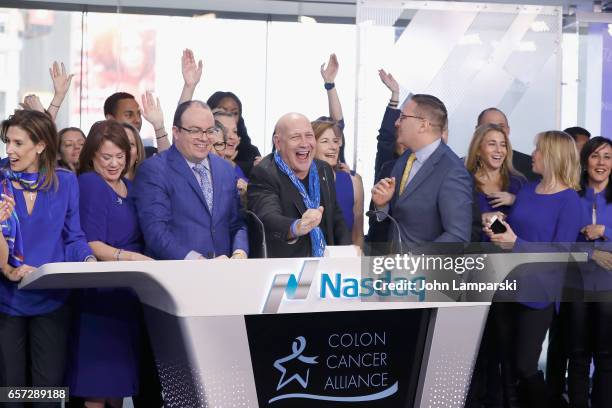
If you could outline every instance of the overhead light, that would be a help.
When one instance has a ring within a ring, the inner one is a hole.
[[[299,16],[299,22],[302,23],[308,23],[312,24],[313,23],[317,23],[316,19],[312,17],[306,16]]]
[[[478,33],[473,33],[475,34],[467,34],[461,37],[458,43],[460,45],[479,45],[483,44]]]
[[[535,52],[537,49],[536,44],[532,41],[523,41],[525,42],[520,42],[517,47],[518,52],[519,51],[528,52]]]
[[[550,28],[545,21],[533,21],[531,24],[531,30],[535,32],[550,32]]]

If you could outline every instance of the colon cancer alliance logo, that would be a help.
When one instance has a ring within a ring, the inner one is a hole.
[[[351,403],[373,401],[386,398],[397,393],[399,385],[397,381],[389,386],[389,373],[387,372],[388,356],[385,351],[372,351],[349,354],[338,354],[339,350],[346,352],[360,346],[371,347],[385,347],[387,339],[387,332],[377,333],[365,332],[361,333],[334,333],[327,338],[331,353],[326,356],[313,356],[304,354],[308,343],[304,336],[298,336],[292,342],[290,354],[274,361],[273,366],[280,374],[276,390],[277,395],[269,400],[269,405],[281,400],[292,399],[307,399],[350,404]],[[317,373],[324,373],[329,370],[357,368],[361,369],[359,374],[345,374],[339,375],[330,371],[328,375],[311,376],[311,370],[317,369]],[[294,383],[304,392],[283,393],[283,389]],[[356,395],[332,395],[334,391],[341,391],[345,394],[347,390],[354,390]],[[371,371],[364,374],[363,367]]]

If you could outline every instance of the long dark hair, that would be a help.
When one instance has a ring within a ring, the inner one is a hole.
[[[59,141],[57,130],[53,121],[47,114],[31,110],[17,110],[14,114],[2,122],[0,133],[0,138],[5,144],[7,141],[7,132],[10,127],[18,127],[27,133],[31,141],[35,144],[42,142],[45,144],[45,148],[38,158],[39,172],[46,175],[46,179],[40,188],[44,190],[51,188],[57,189],[58,185],[58,181],[56,173],[56,164]]]
[[[580,156],[581,172],[580,180],[581,190],[578,192],[580,196],[584,196],[587,188],[588,188],[588,162],[589,156],[603,145],[609,145],[612,149],[612,140],[599,136],[591,139],[583,146]],[[606,203],[612,202],[612,171],[609,177],[605,195]]]

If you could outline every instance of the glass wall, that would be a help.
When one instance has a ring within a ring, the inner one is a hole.
[[[183,84],[180,59],[183,49],[190,48],[204,61],[204,74],[194,97],[205,101],[215,90],[227,90],[236,93],[242,100],[245,120],[251,137],[262,153],[271,151],[271,137],[275,122],[283,114],[290,111],[302,112],[312,118],[328,114],[327,99],[319,69],[333,51],[338,55],[340,66],[337,84],[347,121],[347,132],[354,133],[355,67],[355,26],[351,24],[328,24],[225,19],[217,19],[210,15],[199,17],[184,17],[10,9],[0,8],[0,76],[8,79],[0,83],[0,115],[5,118],[16,108],[25,95],[32,93],[39,95],[45,107],[51,101],[53,89],[48,70],[54,60],[63,61],[74,75],[72,88],[58,116],[58,127],[77,126],[87,132],[92,123],[103,118],[103,104],[106,97],[117,91],[126,91],[139,97],[146,91],[153,91],[160,99],[164,111],[166,130],[170,129],[173,115]],[[153,128],[144,121],[142,135],[148,145],[153,143]],[[352,145],[347,152],[352,158]]]

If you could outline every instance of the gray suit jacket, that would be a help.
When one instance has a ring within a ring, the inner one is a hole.
[[[405,152],[396,162],[391,174],[396,179],[396,190],[390,205],[390,214],[398,221],[404,244],[409,248],[430,242],[470,242],[473,194],[472,187],[472,179],[461,160],[446,144],[442,143],[431,155],[408,184],[403,193],[399,196],[399,185],[410,151]],[[397,233],[393,230],[389,238],[393,239]]]

